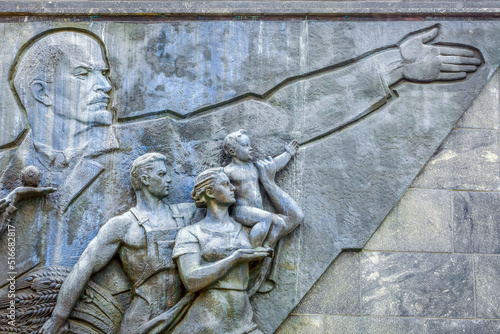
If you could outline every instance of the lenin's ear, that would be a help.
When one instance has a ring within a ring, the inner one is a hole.
[[[48,97],[48,92],[47,83],[43,81],[39,80],[35,80],[31,83],[30,87],[31,93],[35,100],[43,104],[48,107],[52,105],[52,102],[49,96]]]

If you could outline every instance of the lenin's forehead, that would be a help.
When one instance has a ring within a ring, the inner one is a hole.
[[[95,38],[83,33],[70,31],[54,33],[38,41],[39,46],[44,47],[55,47],[61,50],[70,61],[75,61],[84,63],[88,61],[88,65],[92,65],[106,63],[104,46],[97,40]]]

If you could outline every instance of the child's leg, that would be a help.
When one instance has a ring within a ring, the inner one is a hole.
[[[254,248],[261,246],[267,248],[273,248],[285,228],[285,221],[279,216],[261,209],[248,206],[238,206],[233,209],[233,217],[236,221],[245,226],[252,227],[250,234],[250,242]]]

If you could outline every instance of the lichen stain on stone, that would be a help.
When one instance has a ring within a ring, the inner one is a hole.
[[[498,160],[498,155],[492,152],[488,152],[482,155],[483,159],[484,158],[489,162],[497,162]]]
[[[435,164],[439,162],[446,161],[453,159],[459,155],[455,152],[451,151],[447,151],[442,154],[437,158],[432,161],[431,164]]]

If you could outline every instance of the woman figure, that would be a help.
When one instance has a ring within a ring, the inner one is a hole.
[[[228,207],[235,202],[234,192],[235,188],[230,182],[222,168],[211,168],[198,175],[191,195],[198,207],[207,207],[207,214],[205,219],[196,224],[185,227],[178,232],[172,258],[177,261],[181,278],[187,290],[198,294],[183,319],[173,332],[177,334],[193,333],[240,334],[246,333],[257,334],[261,333],[253,319],[253,311],[250,304],[248,292],[249,280],[249,262],[258,261],[272,254],[272,250],[260,247],[253,249],[249,238],[250,229],[234,221],[228,214]]]

